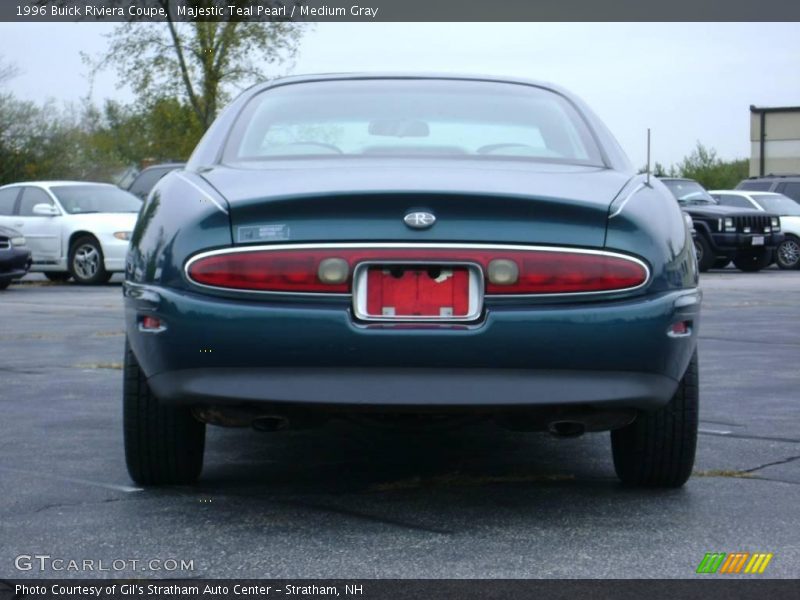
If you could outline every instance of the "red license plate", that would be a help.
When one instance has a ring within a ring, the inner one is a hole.
[[[470,313],[470,270],[465,266],[374,265],[367,268],[366,281],[366,312],[368,317],[393,318],[435,318],[454,319],[467,317]]]

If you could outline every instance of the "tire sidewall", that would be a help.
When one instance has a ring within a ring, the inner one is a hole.
[[[672,398],[668,404],[656,410],[640,411],[635,421],[625,427],[611,431],[612,450],[615,469],[623,483],[649,487],[679,487],[685,483],[692,473],[696,452],[699,417],[699,374],[697,354],[695,350]]]
[[[716,258],[713,254],[710,243],[701,235],[697,235],[697,237],[693,240],[698,263],[698,269],[702,272],[708,271],[712,266]]]
[[[792,264],[784,263],[781,259],[781,249],[784,244],[792,243],[793,244],[800,247],[800,239],[793,236],[789,236],[776,248],[775,255],[775,261],[780,269],[791,270],[800,269],[800,257]]]
[[[104,265],[104,256],[101,244],[94,236],[86,235],[78,238],[73,242],[70,248],[68,266],[70,274],[76,283],[84,285],[89,285],[107,282],[109,277]],[[74,265],[75,255],[78,249],[89,244],[94,247],[98,254],[99,258],[98,267],[93,276],[85,278],[80,275]]]
[[[771,252],[765,249],[757,252],[750,252],[742,253],[736,256],[733,261],[736,267],[743,272],[757,272],[769,266],[772,258]]]

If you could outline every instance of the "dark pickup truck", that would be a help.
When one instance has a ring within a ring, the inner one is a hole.
[[[728,207],[719,205],[698,182],[690,179],[674,178],[660,178],[680,203],[681,209],[692,217],[696,233],[694,240],[700,271],[724,267],[731,261],[742,271],[755,272],[767,267],[773,261],[775,248],[785,239],[781,232],[779,216],[755,210]]]

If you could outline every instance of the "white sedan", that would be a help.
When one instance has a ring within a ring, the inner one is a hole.
[[[784,241],[779,244],[775,252],[775,261],[781,269],[800,269],[800,204],[787,196],[778,193],[740,190],[713,190],[708,193],[717,200],[721,205],[754,209],[764,212],[769,212],[780,216],[781,229],[785,236]]]
[[[30,270],[42,272],[52,281],[64,281],[72,277],[77,283],[92,284],[107,282],[114,272],[124,271],[126,254],[131,233],[134,227],[141,204],[141,199],[110,184],[60,181],[18,183],[0,187],[0,225],[17,229],[25,235],[34,262]]]

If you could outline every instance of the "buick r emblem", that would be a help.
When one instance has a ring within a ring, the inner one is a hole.
[[[426,212],[410,212],[404,216],[404,221],[407,226],[414,229],[425,229],[431,227],[436,222],[436,218],[432,213]]]

